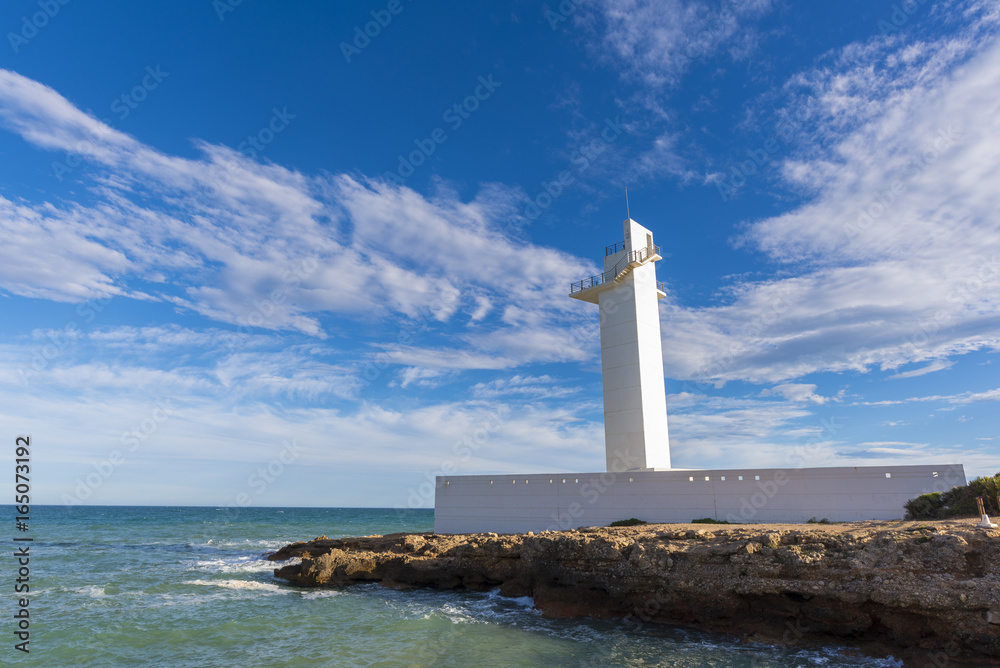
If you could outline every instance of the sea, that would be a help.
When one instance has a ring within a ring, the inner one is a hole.
[[[530,598],[508,598],[492,592],[415,590],[399,591],[368,584],[326,589],[299,589],[273,577],[274,563],[264,557],[287,543],[314,538],[431,531],[434,511],[349,508],[278,508],[32,506],[27,532],[15,532],[13,507],[7,506],[11,522],[2,567],[3,626],[0,665],[59,667],[216,666],[278,667],[365,666],[462,666],[537,667],[544,666],[801,667],[901,666],[897,660],[860,657],[841,647],[814,649],[741,642],[737,637],[660,625],[589,619],[551,620],[536,611]],[[12,611],[17,611],[15,546],[30,545],[29,653],[18,651]],[[13,534],[33,540],[15,543]]]

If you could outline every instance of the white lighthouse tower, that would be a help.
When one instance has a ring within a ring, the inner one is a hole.
[[[572,284],[570,297],[599,305],[606,455],[607,471],[671,469],[661,342],[657,300],[666,296],[661,283],[657,282],[654,263],[662,258],[649,230],[629,218],[624,221],[624,241],[606,247],[603,273]]]
[[[436,475],[434,532],[438,533],[558,531],[587,526],[605,526],[630,516],[652,523],[677,523],[706,517],[733,522],[801,522],[820,516],[839,521],[902,519],[905,502],[932,491],[943,492],[967,481],[962,464],[869,466],[702,469],[671,469],[658,300],[666,296],[655,275],[655,261],[662,259],[651,232],[630,218],[624,220],[624,241],[606,247],[603,273],[571,284],[570,297],[599,305],[606,450],[605,472]]]

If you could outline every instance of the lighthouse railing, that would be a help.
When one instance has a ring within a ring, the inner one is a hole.
[[[622,241],[611,245],[607,245],[605,251],[605,256],[612,255],[624,249],[626,245],[626,241]]]
[[[659,246],[644,247],[626,254],[608,271],[571,283],[570,295],[614,280],[632,264],[640,264],[653,255],[659,255]]]

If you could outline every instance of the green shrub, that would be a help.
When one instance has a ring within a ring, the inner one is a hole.
[[[817,519],[815,516],[806,521],[812,524],[831,524],[831,521],[827,518]]]
[[[723,520],[717,520],[712,518],[706,517],[707,518],[693,519],[690,523],[705,524],[730,524],[730,522]]]
[[[931,492],[933,493],[924,494],[905,503],[904,508],[906,512],[905,519],[911,520],[932,519],[936,519],[942,507],[942,494],[938,492]]]
[[[986,476],[974,479],[967,485],[955,487],[944,493],[935,492],[922,495],[903,504],[906,511],[905,518],[909,520],[940,519],[962,516],[975,516],[979,514],[976,498],[982,498],[987,512],[1000,512],[997,502],[997,495],[1000,490],[1000,472],[993,476]]]
[[[648,522],[634,518],[612,522],[609,526],[614,527],[633,526],[640,525],[644,525],[648,524]]]

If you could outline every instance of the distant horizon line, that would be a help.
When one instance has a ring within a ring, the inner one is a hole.
[[[336,510],[344,509],[365,510],[389,510],[393,511],[424,510],[434,511],[434,507],[410,508],[382,507],[368,506],[240,506],[200,505],[165,504],[139,504],[135,505],[123,504],[53,504],[33,503],[31,507],[92,508],[198,508],[224,510],[230,510],[235,507],[244,510],[255,509],[259,510],[274,509],[313,509]],[[3,503],[0,507],[16,507],[16,504]]]

